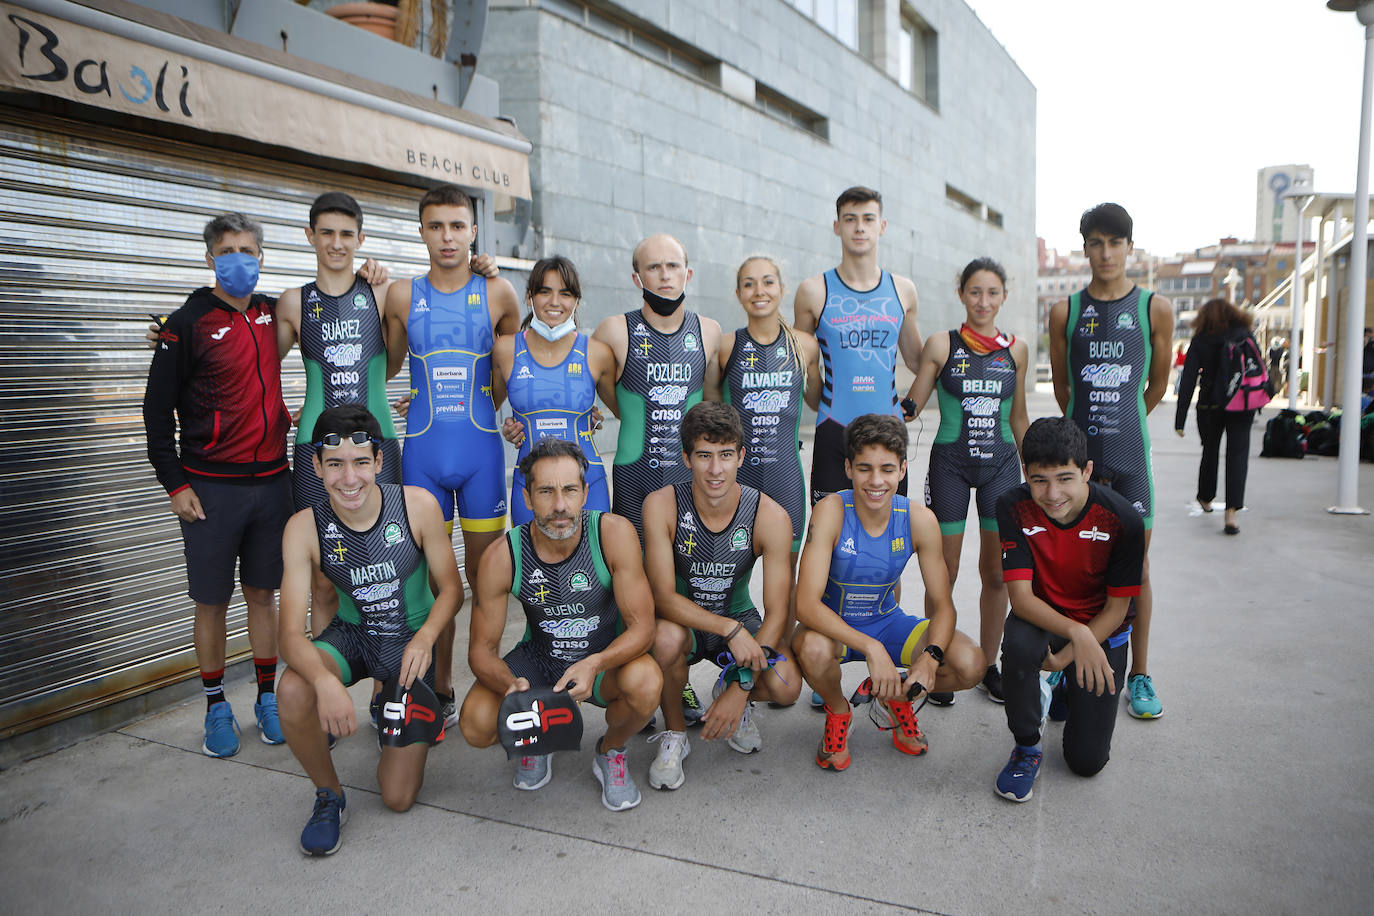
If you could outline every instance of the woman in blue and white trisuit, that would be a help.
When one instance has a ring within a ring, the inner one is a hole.
[[[593,436],[599,422],[592,412],[597,395],[615,413],[615,359],[610,347],[576,330],[576,312],[582,294],[575,265],[565,257],[557,255],[539,260],[531,272],[526,293],[530,310],[520,331],[498,340],[494,347],[493,397],[497,406],[508,397],[514,416],[506,421],[505,437],[519,447],[518,462],[539,439],[552,436],[581,444],[588,460],[586,509],[610,512],[609,490],[603,461],[597,452]],[[513,473],[510,512],[513,526],[533,520],[523,489],[523,479],[517,466]]]
[[[908,395],[919,413],[932,393],[937,393],[941,419],[932,444],[924,501],[937,517],[943,538],[943,553],[952,586],[957,576],[970,494],[975,489],[980,532],[980,644],[990,664],[981,686],[993,701],[1002,702],[1001,678],[996,663],[1008,606],[1008,594],[1003,577],[995,507],[998,497],[1021,482],[1019,447],[1028,424],[1025,385],[1029,349],[1024,341],[1002,333],[994,323],[1006,296],[1006,270],[992,258],[978,258],[963,268],[957,290],[968,319],[957,329],[931,335],[924,345],[917,375]]]

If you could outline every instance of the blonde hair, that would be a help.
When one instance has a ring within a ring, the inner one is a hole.
[[[802,393],[806,393],[807,377],[805,365],[794,330],[783,318],[780,307],[777,317],[782,338],[784,338],[790,361],[802,380]],[[767,262],[772,268],[781,286],[782,282],[782,273],[775,259],[767,255],[757,254],[748,257],[742,262],[737,270],[736,289],[739,290],[744,269],[751,261],[760,260]]]

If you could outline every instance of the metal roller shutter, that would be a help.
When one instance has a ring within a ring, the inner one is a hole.
[[[396,277],[416,275],[429,266],[413,209],[420,190],[0,107],[0,373],[0,738],[192,674],[191,605],[186,595],[180,532],[146,459],[141,404],[150,354],[143,340],[149,313],[165,314],[180,306],[189,291],[210,281],[200,231],[213,214],[238,209],[263,222],[266,258],[259,290],[272,293],[306,282],[314,275],[314,256],[303,235],[309,204],[322,191],[337,187],[355,195],[365,211],[366,253],[387,262]],[[287,406],[294,412],[304,397],[304,373],[294,351],[283,364]],[[239,600],[229,613],[230,657],[247,653],[244,607]],[[406,391],[404,369],[391,386],[393,399]]]

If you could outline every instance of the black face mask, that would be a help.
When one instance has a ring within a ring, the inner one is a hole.
[[[681,305],[685,299],[685,290],[674,299],[668,299],[657,294],[646,288],[642,288],[643,299],[655,313],[662,317],[671,316]]]

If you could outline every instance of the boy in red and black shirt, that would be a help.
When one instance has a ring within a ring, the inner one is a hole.
[[[203,753],[222,758],[238,753],[237,723],[223,691],[227,610],[233,591],[236,560],[247,610],[247,629],[254,657],[258,687],[255,716],[264,743],[282,744],[275,694],[277,612],[274,594],[282,579],[282,534],[292,506],[285,445],[290,419],[282,399],[274,300],[254,293],[261,262],[262,227],[241,213],[231,213],[213,218],[204,230],[207,265],[215,271],[215,287],[198,289],[163,323],[152,359],[143,406],[149,460],[170,498],[170,509],[181,521],[191,599],[195,602],[194,643],[207,703]]]
[[[1092,776],[1106,765],[1127,661],[1131,599],[1139,594],[1144,554],[1144,523],[1129,502],[1113,491],[1092,481],[1085,434],[1068,418],[1037,419],[1023,437],[1022,454],[1026,482],[1003,495],[997,506],[1004,572],[1011,600],[1003,644],[1005,712],[1016,746],[995,787],[999,795],[1017,802],[1029,800],[1041,759],[1042,707],[1039,672],[1064,671],[1068,716],[1062,737],[1066,762],[1077,775]]]

